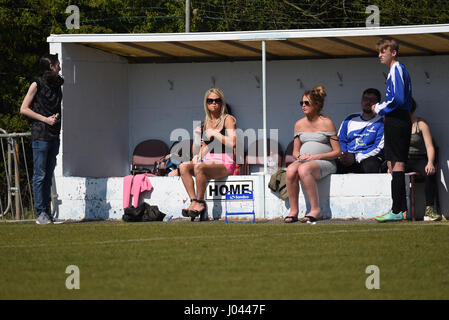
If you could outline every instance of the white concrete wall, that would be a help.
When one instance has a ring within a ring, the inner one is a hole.
[[[63,44],[63,73],[67,78],[73,69],[69,63],[75,64],[75,83],[66,82],[64,86],[63,171],[65,176],[98,177],[121,177],[127,174],[134,147],[143,140],[152,138],[161,139],[171,146],[170,136],[175,128],[191,135],[193,122],[204,119],[203,102],[204,92],[213,85],[223,90],[237,120],[237,126],[243,130],[262,128],[262,107],[261,76],[261,62],[192,63],[172,64],[127,64],[119,57],[79,45]],[[378,88],[384,97],[385,83],[384,74],[389,71],[374,58],[361,58],[317,60],[280,61],[267,62],[267,108],[268,128],[278,129],[279,140],[284,149],[292,138],[294,122],[303,116],[299,103],[303,91],[321,83],[326,87],[328,95],[323,112],[333,120],[337,128],[348,113],[359,111],[362,91],[369,87]],[[447,188],[449,177],[449,148],[447,143],[449,116],[445,109],[449,96],[446,86],[446,76],[449,72],[449,60],[447,56],[428,57],[406,57],[399,60],[407,66],[411,75],[414,95],[419,107],[416,113],[427,120],[440,147],[440,195],[443,212],[449,214],[449,200]],[[425,72],[430,76],[428,81]]]
[[[347,219],[355,218],[360,219],[370,219],[387,212],[391,209],[392,202],[391,195],[391,175],[387,174],[335,174],[324,178],[318,182],[319,203],[323,218],[328,219],[334,218]],[[290,208],[289,201],[280,199],[279,195],[268,189],[269,177],[265,180],[266,188],[266,218],[277,218],[287,216]],[[299,197],[299,217],[303,216],[310,211],[310,204],[301,185]]]
[[[123,177],[105,178],[61,177],[56,177],[56,182],[58,198],[57,214],[59,218],[76,220],[89,219],[121,219],[124,212],[123,207]],[[183,218],[180,211],[189,205],[190,201],[180,177],[149,177],[153,190],[140,194],[139,201],[144,201],[152,205],[157,205],[160,211],[176,218]],[[213,181],[208,185],[206,199],[208,206],[208,212],[210,219],[220,219],[225,217],[226,205],[223,197],[214,193],[210,189],[220,190],[220,186],[227,185],[229,189],[231,185],[247,185],[249,190],[254,192],[254,210],[258,218],[264,218],[265,214],[264,205],[264,189],[263,176],[231,176],[226,179],[220,179],[220,181]],[[134,205],[134,197],[129,195],[130,199],[129,205]],[[213,188],[215,183],[218,188]]]
[[[371,219],[388,211],[391,207],[391,190],[390,185],[391,175],[387,174],[348,174],[346,175],[332,175],[321,180],[318,184],[320,199],[320,206],[324,218],[343,219],[353,218],[364,219]],[[123,214],[123,178],[100,178],[58,177],[57,181],[59,198],[58,214],[59,218],[76,220],[87,219],[121,219]],[[283,200],[268,188],[270,176],[233,176],[217,181],[211,181],[207,186],[205,199],[208,206],[208,214],[211,219],[225,219],[226,203],[223,194],[233,186],[242,189],[244,184],[254,195],[254,210],[256,219],[271,219],[282,218],[288,215],[290,206],[288,200]],[[180,211],[189,205],[190,201],[180,178],[176,177],[148,177],[153,187],[151,191],[141,194],[140,200],[158,206],[159,210],[175,218],[183,218]],[[310,209],[309,201],[300,187],[299,201],[300,217],[304,216]],[[243,211],[248,212],[249,205],[242,203]],[[248,215],[232,217],[233,218],[249,219]],[[416,215],[422,218],[424,212],[420,210]],[[130,205],[134,203],[134,198],[130,196]],[[234,207],[241,204],[234,202]]]
[[[64,176],[98,177],[120,176],[129,173],[128,154],[129,147],[128,142],[129,109],[128,96],[128,64],[123,58],[97,50],[78,45],[64,44],[62,54],[62,72],[65,79],[64,89],[62,137],[62,171]]]

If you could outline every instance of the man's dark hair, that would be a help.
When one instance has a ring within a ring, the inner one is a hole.
[[[380,102],[381,100],[381,95],[380,91],[374,88],[370,88],[366,89],[363,93],[362,96],[363,98],[363,95],[368,94],[374,94],[376,96],[377,100],[377,102]]]

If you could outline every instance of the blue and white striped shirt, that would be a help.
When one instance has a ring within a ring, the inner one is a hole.
[[[339,130],[338,135],[340,142],[342,152],[346,152],[353,153],[356,161],[360,163],[363,160],[369,157],[382,154],[384,146],[384,128],[383,117],[377,115],[373,118],[369,120],[364,120],[362,117],[362,112],[358,113],[350,114],[342,123]]]

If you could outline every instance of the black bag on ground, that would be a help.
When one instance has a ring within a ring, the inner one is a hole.
[[[124,210],[124,214],[122,217],[123,221],[128,222],[141,222],[158,221],[162,221],[166,215],[159,210],[157,206],[152,206],[145,202],[144,202],[136,208],[132,206],[129,207]]]

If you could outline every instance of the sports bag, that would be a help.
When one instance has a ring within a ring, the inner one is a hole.
[[[157,206],[152,206],[145,202],[144,202],[137,207],[131,206],[125,209],[122,217],[123,221],[128,222],[142,222],[159,221],[163,221],[165,214],[160,211]]]

